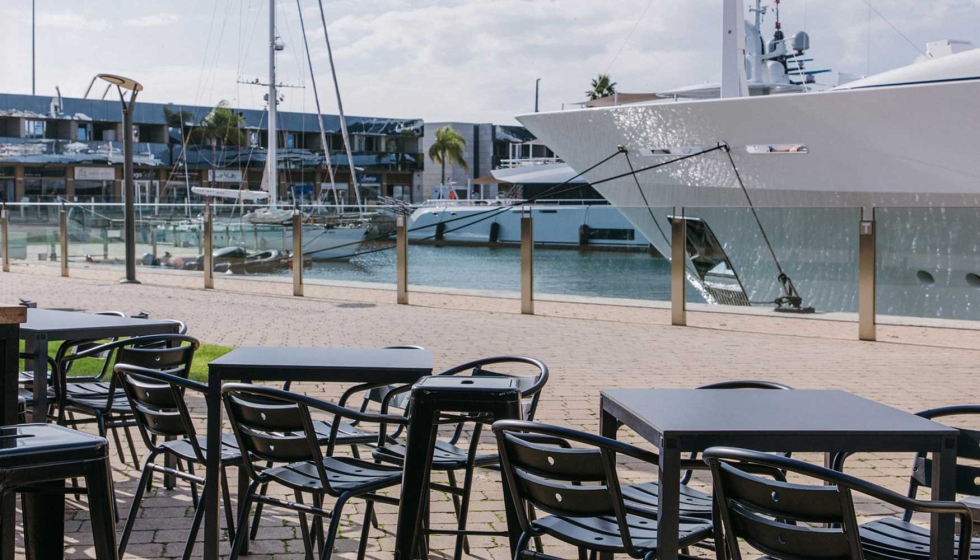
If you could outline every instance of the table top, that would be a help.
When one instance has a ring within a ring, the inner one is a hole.
[[[32,308],[27,310],[27,322],[21,325],[21,338],[30,338],[43,334],[50,340],[95,339],[116,336],[137,336],[175,332],[178,327],[176,322],[101,315],[89,313]]]
[[[706,442],[724,435],[721,444],[736,445],[739,437],[746,441],[805,439],[809,437],[842,438],[862,438],[866,441],[894,436],[927,437],[956,435],[954,429],[900,410],[840,390],[726,390],[692,389],[614,389],[602,391],[603,409],[646,437],[688,439]]]
[[[411,383],[424,376],[431,374],[433,369],[433,352],[427,349],[335,348],[287,347],[239,347],[209,363],[209,374],[224,379],[253,380],[300,380],[338,382],[374,382]]]

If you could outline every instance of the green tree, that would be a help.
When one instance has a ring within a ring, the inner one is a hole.
[[[164,116],[168,127],[179,129],[179,137],[182,143],[189,133],[193,118],[193,114],[187,111],[180,110],[174,111],[167,107],[163,107]],[[170,143],[174,144],[174,139],[170,139]]]
[[[466,142],[461,135],[448,126],[436,129],[435,141],[430,147],[428,151],[428,155],[431,161],[441,165],[441,183],[446,184],[446,167],[447,163],[451,165],[457,164],[461,165],[464,169],[469,169],[465,160],[464,153]]]
[[[608,74],[600,74],[595,78],[591,80],[591,89],[585,92],[589,100],[595,100],[616,94],[615,88],[617,84],[613,82]]]
[[[240,127],[245,123],[242,116],[234,112],[230,107],[228,102],[223,100],[196,126],[190,132],[190,138],[200,144],[207,144],[213,147],[218,145],[227,146],[241,146],[247,144],[247,135]]]

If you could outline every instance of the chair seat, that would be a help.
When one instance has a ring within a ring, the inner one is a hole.
[[[556,516],[549,516],[530,522],[534,527],[566,543],[604,552],[620,553],[625,552],[618,525],[615,519],[599,517],[589,518],[576,518]],[[645,552],[657,549],[657,518],[642,517],[629,514],[627,518],[633,545],[637,548]],[[681,518],[679,530],[679,543],[681,548],[691,545],[709,536],[712,526],[704,521]]]
[[[35,375],[33,371],[20,371],[18,375],[18,384],[24,385],[33,383]],[[51,380],[51,374],[49,370],[47,374],[49,384]]]
[[[375,443],[378,439],[379,435],[363,431],[347,422],[342,421],[338,428],[337,439],[336,443],[345,445],[356,444],[364,444]],[[329,441],[332,428],[332,422],[322,421],[314,421],[313,424],[318,440],[323,444]]]
[[[127,398],[123,394],[122,398],[114,398],[112,404],[111,410],[107,410],[108,404],[108,395],[91,395],[75,396],[68,394],[65,399],[66,409],[79,410],[91,414],[96,411],[104,413],[108,411],[117,414],[132,416],[132,408]]]
[[[465,468],[467,460],[468,451],[441,440],[437,440],[434,448],[432,470],[457,470]],[[405,455],[407,451],[405,444],[398,443],[386,445],[382,448],[376,449],[373,453],[374,458],[380,461],[401,466],[404,462]],[[474,465],[478,467],[485,467],[499,464],[499,457],[495,454],[478,454],[475,458]]]
[[[330,486],[330,494],[335,495],[345,492],[365,493],[400,484],[402,475],[402,469],[344,457],[328,457],[323,460]],[[261,474],[287,487],[298,490],[327,493],[322,484],[313,461],[307,461],[264,470]]]
[[[866,558],[926,560],[930,557],[930,529],[894,518],[883,518],[860,526],[860,535]],[[980,559],[980,542],[972,541],[971,546],[970,559]],[[955,551],[958,551],[959,539],[958,534],[955,539]]]
[[[67,394],[72,397],[87,399],[99,397],[103,398],[107,397],[110,391],[110,382],[87,382],[73,383],[69,381],[66,385]],[[115,390],[117,398],[125,399],[125,390],[120,387]]]
[[[712,513],[712,496],[699,490],[681,484],[680,489],[680,514],[684,516],[693,517],[710,521]],[[627,505],[636,505],[653,510],[659,510],[659,484],[654,481],[642,484],[622,487],[622,493]]]
[[[236,438],[231,434],[222,434],[222,439],[221,462],[227,464],[234,464],[241,463],[242,457]],[[192,462],[198,462],[198,458],[194,452],[190,439],[182,439],[163,442],[160,446],[165,448],[170,452],[185,460]],[[207,444],[205,436],[198,436],[197,439],[206,459],[207,455]]]

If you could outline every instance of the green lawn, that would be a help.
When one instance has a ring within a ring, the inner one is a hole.
[[[190,378],[196,381],[204,382],[207,378],[207,367],[210,362],[231,351],[233,347],[222,346],[202,343],[195,355],[192,367]],[[71,367],[71,375],[93,375],[101,371],[102,365],[101,360],[87,359],[80,359]],[[51,343],[49,349],[49,356],[55,357],[60,343]],[[20,347],[22,353],[24,350],[23,340]],[[24,368],[23,360],[20,367]]]

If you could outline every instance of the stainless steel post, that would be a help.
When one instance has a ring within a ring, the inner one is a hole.
[[[59,215],[60,244],[61,258],[60,257],[61,273],[61,277],[69,277],[69,272],[68,256],[69,244],[67,218],[67,212],[63,204],[62,206]]]
[[[526,207],[522,210],[521,227],[521,314],[534,314],[533,283],[533,219],[530,213],[530,209]]]
[[[151,248],[154,259],[158,256],[157,237],[156,230],[158,229],[155,227],[151,227],[150,232]]]
[[[2,272],[10,272],[9,253],[9,239],[8,230],[9,212],[5,204],[0,210],[0,237],[2,237]]]
[[[870,219],[861,220],[859,227],[859,339],[866,341],[876,341],[876,238],[874,214],[872,209]],[[865,214],[865,218],[870,217]]]
[[[397,272],[397,304],[409,305],[408,284],[408,248],[407,225],[407,217],[403,214],[399,214],[396,219],[396,250]]]
[[[303,277],[303,254],[302,231],[302,216],[297,213],[292,216],[292,226],[293,268],[292,272],[293,278],[293,292],[294,296],[304,296]]]
[[[214,284],[213,269],[214,271],[212,234],[213,222],[211,212],[210,204],[206,204],[205,209],[203,225],[204,232],[203,233],[204,285],[205,289],[214,289]]]
[[[133,165],[133,113],[135,98],[135,91],[128,105],[124,101],[123,114],[124,164],[124,202],[125,228],[125,266],[126,276],[122,283],[139,283],[136,278],[136,266],[135,187]]]
[[[671,324],[677,326],[686,326],[686,279],[685,275],[686,269],[686,222],[683,218],[683,207],[679,216],[675,211],[675,216],[671,223]]]

